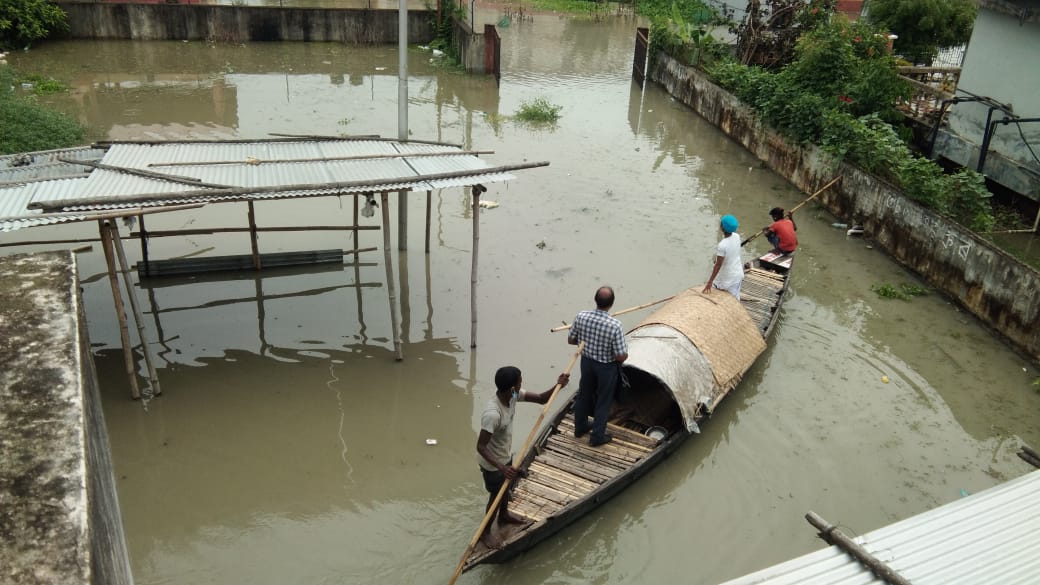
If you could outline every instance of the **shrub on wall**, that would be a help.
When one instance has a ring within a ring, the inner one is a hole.
[[[908,89],[895,72],[893,59],[885,49],[885,38],[866,23],[850,23],[839,17],[810,31],[799,40],[794,61],[776,74],[758,67],[748,67],[730,60],[706,68],[713,79],[755,110],[757,116],[786,137],[802,144],[817,144],[835,160],[847,160],[897,185],[909,197],[979,232],[989,231],[995,223],[983,176],[968,169],[949,176],[932,161],[914,154],[889,122],[899,117],[893,105]]]

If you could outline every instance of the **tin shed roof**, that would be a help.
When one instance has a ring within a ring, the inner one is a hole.
[[[419,191],[506,181],[515,177],[509,171],[549,164],[535,163],[494,167],[472,152],[447,144],[367,138],[316,138],[249,141],[119,142],[74,149],[0,157],[0,231],[83,219],[100,211],[142,207],[162,207],[182,204],[301,197],[402,190]]]
[[[1037,583],[1040,573],[1040,470],[852,539],[913,585],[962,585],[985,583],[1008,585]],[[811,583],[818,585],[885,584],[880,578],[835,545],[727,582],[722,585],[782,585]]]

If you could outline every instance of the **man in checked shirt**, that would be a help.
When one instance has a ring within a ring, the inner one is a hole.
[[[591,430],[589,444],[593,447],[609,443],[613,437],[605,431],[615,392],[619,384],[621,363],[628,359],[627,346],[621,323],[608,313],[615,300],[613,288],[603,285],[595,294],[596,309],[580,311],[573,321],[568,338],[568,344],[577,345],[584,340],[580,367],[581,377],[574,407],[575,423],[575,436],[579,438]],[[593,414],[593,422],[590,429],[588,417]]]

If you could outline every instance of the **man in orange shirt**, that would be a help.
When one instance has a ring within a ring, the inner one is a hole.
[[[766,230],[766,235],[767,239],[773,246],[777,252],[786,254],[793,252],[797,249],[798,243],[796,235],[796,226],[793,221],[793,217],[790,213],[785,217],[784,210],[779,207],[775,207],[768,212],[774,221]]]

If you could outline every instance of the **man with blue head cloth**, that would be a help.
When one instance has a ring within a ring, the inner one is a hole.
[[[726,214],[721,218],[720,227],[723,237],[717,245],[716,257],[711,274],[703,290],[704,294],[709,294],[712,288],[724,290],[732,294],[735,298],[740,299],[740,289],[744,275],[743,264],[741,257],[741,238],[737,232],[738,222],[734,216]]]

